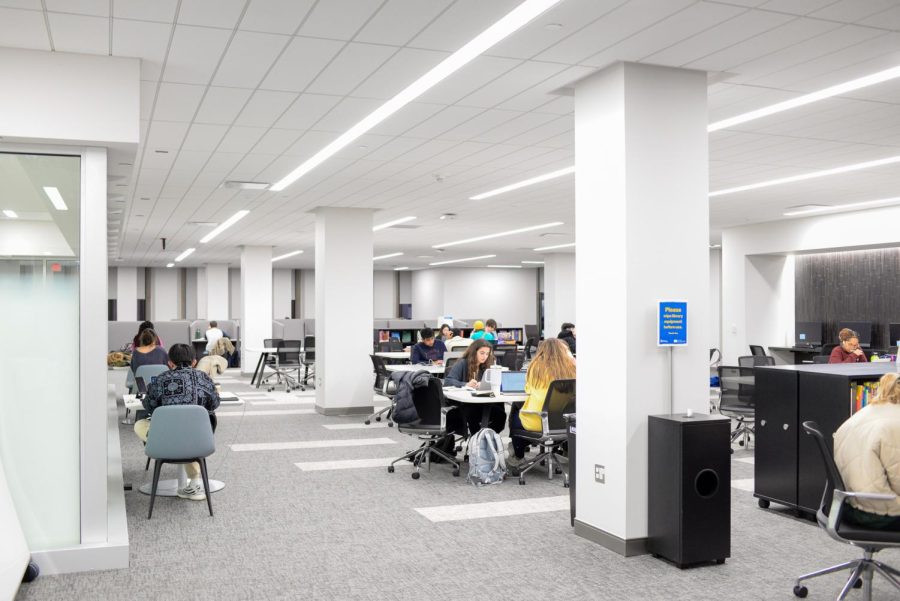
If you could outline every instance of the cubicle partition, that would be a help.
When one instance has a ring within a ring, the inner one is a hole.
[[[285,319],[277,321],[281,326],[281,334],[277,335],[273,324],[273,337],[288,340],[303,340],[305,334],[304,327],[305,319]],[[314,335],[313,331],[310,335]]]
[[[239,325],[237,320],[225,319],[216,320],[218,328],[224,332],[232,340],[239,340]],[[209,326],[209,320],[202,319],[190,322],[189,327],[189,334],[191,339],[195,339],[198,330],[201,338],[205,337],[205,333]],[[181,323],[179,322],[160,322],[163,323]]]
[[[167,348],[176,343],[182,343],[190,345],[193,335],[192,324],[187,321],[156,321],[154,325],[154,330]],[[131,344],[142,321],[108,321],[108,350],[115,350],[122,349]],[[227,322],[232,324],[235,322]]]

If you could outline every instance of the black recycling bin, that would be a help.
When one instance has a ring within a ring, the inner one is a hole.
[[[570,505],[570,522],[573,527],[576,513],[576,415],[573,413],[564,415],[567,425],[567,434],[568,458]]]

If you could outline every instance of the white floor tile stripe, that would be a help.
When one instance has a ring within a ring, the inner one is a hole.
[[[255,406],[288,405],[315,405],[315,400],[290,399],[280,400],[267,399],[263,400],[248,399],[250,403]]]
[[[360,439],[328,440],[318,440],[268,443],[256,443],[234,444],[230,446],[233,451],[254,451],[277,450],[309,449],[318,448],[330,448],[397,444],[397,442],[388,438],[364,438]]]
[[[493,502],[440,506],[420,508],[415,508],[416,512],[433,522],[455,521],[540,513],[567,510],[569,509],[569,495]]]
[[[295,463],[296,466],[303,471],[321,471],[380,467],[384,467],[390,465],[397,457],[387,457],[385,458],[373,458],[365,459],[306,462]],[[412,467],[411,462],[401,461],[394,465],[398,468],[405,467]]]
[[[245,415],[250,417],[284,415],[307,415],[317,413],[312,409],[299,409],[295,410],[261,410],[257,411],[253,410],[241,411],[216,411],[216,417],[226,417],[241,416]]]
[[[733,459],[736,461],[753,465],[755,464],[755,457],[751,456],[749,457],[745,457]]]
[[[745,491],[750,492],[754,492],[754,481],[753,477],[748,479],[742,479],[732,480],[731,483],[732,488],[734,488]]]
[[[383,428],[387,428],[387,422],[381,421],[383,422],[375,422],[369,425],[365,425],[364,423],[336,424],[325,424],[323,427],[330,430],[347,430],[360,429]]]

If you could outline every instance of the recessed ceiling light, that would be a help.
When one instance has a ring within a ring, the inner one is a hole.
[[[229,180],[223,183],[225,188],[230,188],[246,190],[266,190],[270,185],[270,183],[264,182],[241,181]]]
[[[204,221],[189,221],[188,224],[189,225],[205,227],[214,227],[218,225],[218,222]]]
[[[525,264],[542,265],[546,262],[542,261],[538,261],[522,260],[521,263]]]
[[[892,197],[883,199],[836,205],[810,205],[794,207],[789,207],[789,211],[782,213],[786,216],[791,216],[812,213],[817,213],[831,211],[860,208],[871,206],[876,206],[886,204],[900,203],[900,197]]]
[[[43,190],[55,208],[60,211],[64,211],[68,209],[66,204],[59,191],[56,187],[43,186]]]
[[[8,210],[3,210],[3,214],[7,217],[11,219],[17,219],[18,217],[17,213],[15,211],[6,209]]]
[[[247,210],[242,210],[237,212],[205,236],[199,241],[202,243],[207,243],[246,216],[251,211]]]
[[[574,173],[576,167],[573,165],[540,175],[495,189],[470,197],[470,200],[481,200],[532,185]]]
[[[42,254],[45,256],[51,256],[52,254],[52,253],[48,251],[44,251]]]
[[[740,114],[730,118],[718,121],[708,125],[708,132],[716,131],[770,115],[802,106],[890,80],[900,77],[900,66],[891,68],[807,94],[785,101],[777,103],[752,111]]]
[[[557,245],[548,246],[536,248],[532,249],[535,251],[541,251],[557,249],[561,248],[574,247],[576,243],[572,242],[574,243],[569,243]]]
[[[520,269],[523,267],[520,265],[514,265],[494,264],[490,264],[486,266],[489,268],[494,268],[515,269]]]
[[[526,0],[510,12],[382,105],[299,166],[271,187],[272,191],[280,191],[290,185],[383,121],[510,35],[559,2],[561,0]]]
[[[373,232],[382,230],[393,226],[411,221],[416,219],[416,216],[407,216],[375,226],[372,229]]]
[[[407,270],[410,268],[407,266],[404,266],[400,267],[396,267],[395,266],[394,271],[402,271]]]
[[[473,261],[492,258],[496,257],[496,254],[489,254],[491,255],[486,255],[453,260],[442,261],[429,263],[430,266],[436,266],[449,264],[463,262]]]
[[[167,150],[158,150],[160,149],[153,151],[158,154],[167,154],[170,152]]]
[[[168,268],[171,268],[175,266],[175,263],[169,263],[165,266]]]
[[[721,244],[710,244],[709,246],[711,249],[720,248],[721,246]]]
[[[417,258],[432,258],[435,256],[431,255],[418,255]]]
[[[552,222],[548,223],[496,233],[446,243],[436,244],[431,247],[435,248],[446,248],[452,246],[501,237],[547,228],[563,225],[563,222]]]
[[[740,192],[758,189],[783,184],[790,183],[861,170],[893,164],[900,163],[900,155],[823,170],[817,171],[740,186],[720,190],[709,193],[709,197],[715,197]]]
[[[452,220],[456,218],[458,216],[454,213],[444,213],[446,214],[442,214],[439,218],[441,220]]]
[[[395,252],[397,253],[392,253],[373,257],[373,261],[377,261],[382,259],[394,257],[399,256],[401,256],[405,253],[401,252]]]
[[[180,262],[182,261],[190,255],[197,249],[194,248],[188,248],[179,255],[174,259],[174,262]]]
[[[287,258],[301,254],[305,251],[302,250],[297,250],[272,258],[273,263]]]

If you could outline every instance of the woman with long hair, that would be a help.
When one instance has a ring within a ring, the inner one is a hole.
[[[539,432],[542,428],[541,419],[535,415],[520,415],[521,410],[541,412],[551,382],[555,380],[572,379],[576,378],[576,367],[575,360],[564,340],[557,338],[543,340],[528,368],[525,389],[527,398],[522,407],[512,406],[509,418],[509,430],[520,429]],[[507,465],[513,468],[523,461],[529,443],[514,437],[511,443],[512,452]]]
[[[493,352],[493,347],[487,340],[476,340],[469,347],[461,359],[457,362],[446,376],[444,382],[445,386],[468,387],[473,388],[477,387],[487,369],[496,362]],[[469,404],[463,404],[460,409],[464,415],[470,434],[476,433],[481,427],[481,421],[483,405]],[[492,403],[490,407],[490,414],[488,426],[499,433],[503,430],[506,419],[504,403]]]

